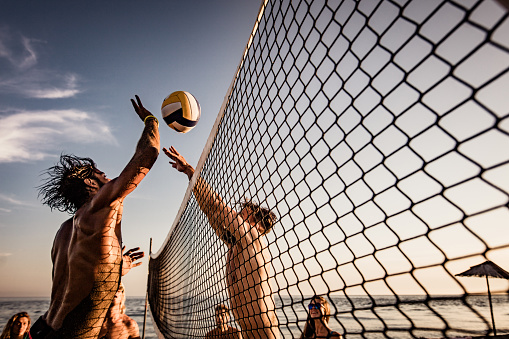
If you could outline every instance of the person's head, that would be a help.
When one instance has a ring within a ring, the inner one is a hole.
[[[330,318],[330,306],[328,302],[324,297],[320,296],[314,296],[311,300],[308,306],[309,317],[312,319],[323,319],[324,323],[328,323]]]
[[[103,173],[97,169],[95,162],[89,158],[82,158],[72,155],[61,154],[58,164],[46,170],[46,174],[48,177],[43,184],[38,187],[39,191],[39,197],[42,197],[42,203],[48,205],[52,210],[56,209],[62,212],[73,213],[89,200],[105,183],[109,181]]]
[[[241,209],[240,214],[243,219],[258,227],[258,229],[262,235],[268,234],[271,230],[273,226],[277,219],[275,213],[270,210],[266,208],[261,207],[256,203],[250,200],[246,200],[240,203]]]
[[[215,316],[216,324],[219,326],[227,324],[230,320],[229,309],[226,305],[222,304],[216,306],[215,311]]]
[[[5,326],[1,336],[2,339],[6,338],[10,338],[16,336],[22,336],[28,332],[29,332],[31,321],[30,317],[27,312],[21,312],[12,316],[9,320]]]
[[[310,338],[314,336],[316,330],[316,326],[315,322],[321,323],[324,326],[328,327],[328,323],[330,318],[330,306],[328,302],[324,297],[315,295],[310,301],[308,308],[308,315],[306,323],[301,338]]]

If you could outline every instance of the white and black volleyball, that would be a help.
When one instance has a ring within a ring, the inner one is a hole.
[[[161,107],[162,117],[163,119],[169,127],[180,133],[187,133],[197,125],[201,115],[201,109],[199,103],[193,95],[185,91],[176,91],[167,96],[164,100]]]

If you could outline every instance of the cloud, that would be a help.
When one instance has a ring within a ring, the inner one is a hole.
[[[117,143],[108,125],[96,116],[90,113],[78,110],[68,109],[70,110],[38,111],[17,111],[12,114],[0,118],[0,163],[13,162],[28,162],[42,159],[52,156],[59,156],[53,152],[54,145],[65,143],[100,143],[113,144]]]
[[[0,193],[0,200],[3,201],[7,202],[13,205],[28,205],[28,204],[21,201],[13,198],[11,197]]]
[[[30,39],[21,35],[12,34],[9,29],[10,28],[3,26],[5,27],[0,27],[0,58],[3,58],[9,62],[11,66],[21,70],[29,68],[33,66],[37,63],[37,57],[34,46],[34,43],[42,41]]]
[[[10,32],[9,27],[0,27],[0,62],[4,61],[4,67],[5,69],[0,77],[0,92],[11,94],[15,94],[30,98],[45,99],[56,99],[73,97],[82,91],[78,88],[79,76],[70,72],[64,73],[51,70],[44,70],[37,67],[38,59],[36,44],[43,41],[28,38],[20,34],[14,34]]]
[[[78,76],[71,73],[64,74],[64,75],[48,71],[32,70],[32,71],[9,78],[4,80],[0,80],[0,92],[9,93],[15,93],[29,98],[46,99],[56,99],[73,97],[82,91],[78,89]]]
[[[12,253],[0,253],[0,257],[7,257],[12,255]]]
[[[9,205],[7,206],[0,206],[0,213],[6,214],[7,213],[11,213],[14,211],[12,210],[17,210],[20,208],[26,209],[26,208],[30,209],[39,206],[32,203],[19,200],[10,196],[3,194],[0,193],[0,203],[3,205]]]
[[[17,207],[35,207],[35,205],[31,203],[19,200],[7,195],[3,194],[0,193],[0,202],[5,203],[16,208]],[[12,212],[12,208],[0,207],[0,212],[8,213]]]

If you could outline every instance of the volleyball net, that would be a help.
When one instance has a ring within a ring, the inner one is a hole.
[[[265,0],[242,59],[178,215],[161,249],[150,257],[148,297],[155,326],[164,338],[201,338],[215,326],[214,309],[219,303],[232,307],[226,277],[228,247],[215,233],[191,190],[199,176],[232,208],[247,197],[274,211],[279,218],[265,239],[271,259],[271,285],[281,338],[300,337],[308,315],[307,306],[312,295],[323,295],[329,302],[331,315],[328,326],[349,338],[401,338],[491,334],[492,322],[488,307],[482,307],[470,296],[486,292],[486,279],[455,276],[470,267],[490,260],[507,268],[509,255],[509,23],[507,9],[495,1],[315,0]],[[491,294],[508,292],[507,280],[490,279]],[[239,326],[232,314],[230,326]],[[498,306],[494,297],[495,319]]]

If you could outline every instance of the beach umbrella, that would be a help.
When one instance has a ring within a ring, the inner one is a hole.
[[[486,277],[487,287],[489,299],[489,303],[492,321],[493,332],[496,337],[496,330],[494,317],[493,312],[491,296],[488,277],[496,278],[509,279],[509,273],[491,261],[487,261],[483,263],[475,266],[470,267],[468,270],[455,275],[458,276],[465,276]]]

